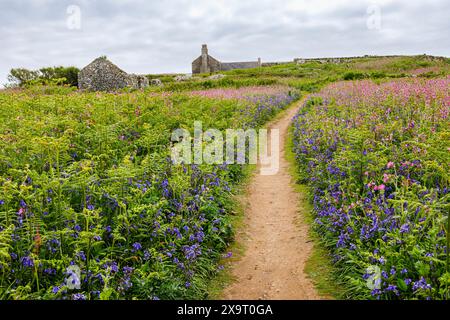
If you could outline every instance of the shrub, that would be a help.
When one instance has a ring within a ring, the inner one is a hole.
[[[366,78],[366,74],[362,73],[363,72],[349,71],[351,72],[346,72],[343,76],[343,80],[355,80],[362,79]]]
[[[58,67],[52,67],[42,68],[38,70],[30,70],[22,68],[11,69],[10,73],[8,76],[8,81],[10,82],[10,86],[17,86],[21,87],[26,85],[45,84],[54,84],[74,86],[78,86],[78,77],[79,69],[75,67],[64,67],[60,66]]]

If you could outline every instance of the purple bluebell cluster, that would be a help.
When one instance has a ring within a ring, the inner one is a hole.
[[[247,107],[241,111],[242,113],[247,116],[248,120],[247,121],[246,126],[250,128],[256,128],[260,126],[272,118],[272,117],[295,101],[299,99],[300,95],[296,92],[281,92],[281,93],[269,95],[254,95],[248,96],[245,100],[249,103]]]

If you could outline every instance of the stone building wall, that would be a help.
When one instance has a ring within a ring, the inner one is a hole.
[[[201,55],[196,59],[192,62],[192,74],[207,73],[237,69],[241,69],[256,68],[261,66],[261,60],[248,62],[222,62],[212,57],[208,53],[207,45],[203,44],[202,47]]]
[[[205,73],[216,72],[220,71],[221,69],[221,62],[212,57],[208,55],[207,58],[207,69]],[[197,74],[202,73],[202,60],[203,62],[202,56],[200,56],[192,62],[192,72],[193,74]]]
[[[253,61],[251,62],[235,62],[221,63],[220,68],[221,71],[226,71],[236,69],[245,69],[261,67],[258,61]]]

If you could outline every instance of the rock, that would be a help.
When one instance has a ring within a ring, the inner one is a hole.
[[[150,83],[151,83],[152,86],[162,86],[163,84],[161,80],[159,79],[152,79]]]
[[[210,75],[212,76],[208,77],[208,79],[213,80],[217,80],[221,79],[225,77],[225,75],[221,74],[216,74],[214,75]]]
[[[174,80],[178,82],[190,80],[191,78],[190,76],[186,75],[179,75],[175,77]]]
[[[130,87],[134,89],[143,89],[149,86],[149,81],[147,77],[143,75],[130,74],[129,77],[129,87]]]

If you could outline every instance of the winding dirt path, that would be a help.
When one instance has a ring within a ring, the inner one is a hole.
[[[312,244],[308,237],[308,226],[302,220],[301,209],[299,205],[299,195],[292,186],[293,182],[289,170],[289,164],[285,157],[285,149],[289,124],[303,101],[302,100],[284,112],[282,117],[269,124],[268,128],[278,128],[280,135],[280,166],[277,175],[260,175],[258,171],[253,177],[249,185],[248,195],[244,198],[245,212],[245,226],[238,232],[236,241],[245,247],[245,251],[241,259],[235,262],[231,272],[234,282],[224,290],[222,297],[226,299],[316,299],[320,298],[312,283],[307,277],[303,270],[312,249]]]

